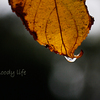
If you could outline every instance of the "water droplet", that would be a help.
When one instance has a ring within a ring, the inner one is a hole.
[[[72,58],[65,56],[64,56],[67,61],[72,62],[76,62],[74,61],[78,58]]]

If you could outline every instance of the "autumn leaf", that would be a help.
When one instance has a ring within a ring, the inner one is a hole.
[[[9,4],[11,5],[12,9],[22,20],[27,29],[34,38],[37,41],[42,45],[46,46],[47,47],[52,51],[61,55],[63,55],[67,58],[66,59],[70,61],[74,59],[75,60],[80,57],[81,57],[83,53],[81,50],[80,54],[76,55],[74,55],[75,50],[76,50],[81,43],[86,37],[89,32],[89,31],[94,20],[93,19],[89,14],[86,7],[85,2],[87,0],[9,0]]]

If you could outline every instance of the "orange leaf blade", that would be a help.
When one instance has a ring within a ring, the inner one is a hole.
[[[9,4],[11,5],[12,9],[22,20],[28,31],[33,35],[34,39],[42,45],[46,46],[51,50],[49,51],[54,51],[54,52],[65,56],[73,59],[74,58],[76,59],[82,56],[83,52],[82,52],[78,55],[74,55],[74,52],[85,38],[86,38],[87,34],[88,34],[92,24],[93,24],[94,19],[90,16],[85,5],[85,1],[87,0],[9,0]]]

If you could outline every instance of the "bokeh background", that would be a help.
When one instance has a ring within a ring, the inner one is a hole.
[[[73,63],[70,63],[66,61],[64,57],[49,51],[49,50],[42,46],[37,43],[25,28],[21,21],[19,17],[18,17],[12,12],[7,0],[0,0],[0,59],[0,74],[2,70],[3,71],[7,71],[9,70],[14,71],[23,69],[26,71],[26,75],[22,76],[18,75],[15,75],[15,77],[10,77],[10,75],[0,75],[0,89],[1,93],[0,96],[4,97],[3,98],[2,100],[7,100],[7,98],[9,98],[15,100],[25,99],[28,100],[42,100],[40,99],[49,100],[100,100],[100,0],[87,0],[86,3],[88,7],[90,15],[92,15],[95,19],[95,21],[87,38],[83,41],[81,45],[76,51],[76,53],[79,53],[81,49],[84,51],[84,55]]]

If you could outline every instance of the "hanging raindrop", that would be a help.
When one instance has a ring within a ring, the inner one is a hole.
[[[72,62],[76,62],[74,61],[78,58],[72,58],[65,56],[64,56],[67,61]]]
[[[78,54],[73,56],[75,57],[73,58],[71,58],[67,56],[64,56],[67,61],[71,62],[75,62],[76,59],[81,57],[83,54],[83,50],[81,50],[82,51]]]

